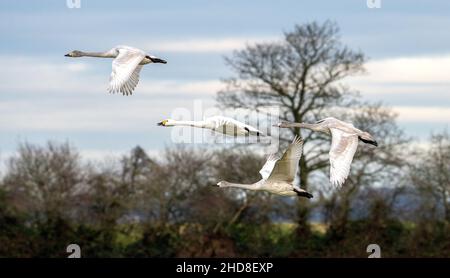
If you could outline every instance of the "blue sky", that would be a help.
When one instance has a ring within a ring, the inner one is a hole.
[[[177,106],[192,109],[194,100],[202,99],[204,108],[214,106],[214,94],[222,87],[220,79],[232,76],[222,58],[247,43],[276,40],[295,25],[311,21],[333,20],[340,26],[342,39],[349,47],[362,50],[369,58],[366,75],[349,78],[346,82],[351,88],[359,90],[365,99],[376,101],[382,100],[399,113],[399,125],[411,136],[421,139],[426,138],[430,132],[441,130],[449,126],[450,118],[450,1],[395,1],[381,0],[381,9],[368,9],[365,0],[333,1],[139,1],[105,1],[81,0],[81,9],[67,9],[66,0],[30,1],[2,0],[0,4],[0,57],[3,63],[0,72],[0,153],[3,157],[13,152],[19,142],[43,143],[48,140],[69,141],[86,155],[92,157],[123,152],[138,144],[150,151],[156,151],[170,144],[170,130],[156,127],[155,122],[168,117]],[[111,60],[82,58],[70,59],[62,55],[73,49],[92,51],[107,50],[118,44],[132,45],[169,61],[168,65],[149,65],[142,70],[140,83],[132,96],[110,95],[106,90],[111,69]]]

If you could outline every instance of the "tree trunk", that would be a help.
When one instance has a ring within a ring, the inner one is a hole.
[[[303,198],[298,198],[297,205],[297,227],[296,232],[297,236],[304,238],[310,235],[310,226],[308,221],[310,213],[309,199]],[[300,172],[300,185],[303,189],[308,190],[308,174],[309,172],[306,163],[305,159],[303,157],[300,161],[300,169],[302,169]]]
[[[343,199],[335,228],[338,237],[345,236],[346,231],[347,227],[348,219],[350,211],[350,197],[346,195],[345,195],[344,199]]]
[[[444,211],[445,222],[450,223],[450,205],[448,201],[447,195],[448,195],[446,190],[444,190],[443,195]]]
[[[352,196],[357,191],[357,186],[353,185],[349,187],[342,189],[340,194],[341,198],[339,206],[337,207],[338,213],[337,211],[337,216],[331,225],[333,230],[334,235],[338,238],[341,238],[345,236],[351,208],[351,204]]]

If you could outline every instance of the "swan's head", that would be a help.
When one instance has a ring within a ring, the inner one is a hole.
[[[64,56],[69,57],[81,57],[83,56],[81,51],[76,50],[69,52],[70,53],[64,55]]]
[[[174,126],[175,124],[175,120],[169,119],[167,119],[162,121],[156,124],[159,126]]]
[[[229,184],[229,182],[225,181],[221,181],[216,184],[218,188],[219,187],[227,187]]]
[[[378,143],[372,136],[372,135],[367,132],[363,132],[363,133],[359,135],[359,139],[364,142],[364,143],[373,145],[377,147],[378,147]]]
[[[165,60],[161,59],[154,56],[146,55],[148,56],[144,57],[151,61],[151,63],[161,63],[165,64],[168,62]]]
[[[275,126],[281,128],[289,128],[294,126],[292,125],[293,123],[285,121],[281,122],[280,122],[272,126]]]

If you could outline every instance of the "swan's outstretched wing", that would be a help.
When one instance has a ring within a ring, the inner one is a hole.
[[[299,137],[295,137],[293,141],[289,146],[280,159],[275,162],[275,165],[268,179],[268,180],[273,181],[283,181],[291,183],[294,181],[298,166],[299,161],[301,157],[303,148],[303,140]]]
[[[337,186],[341,186],[345,181],[350,171],[350,166],[358,145],[358,139],[357,135],[353,134],[348,134],[341,130],[333,128],[330,128],[332,139],[331,148],[329,153],[330,157],[330,181],[332,185]]]
[[[207,119],[208,125],[213,126],[213,130],[232,136],[244,136],[249,135],[266,136],[262,132],[255,128],[242,122],[236,120],[228,117],[220,116],[214,116]]]
[[[259,172],[261,175],[263,179],[267,180],[269,177],[275,165],[276,161],[280,159],[281,157],[275,154],[270,154],[266,162]]]
[[[112,71],[110,79],[109,91],[112,93],[121,92],[125,95],[131,94],[133,90],[136,86],[139,80],[139,74],[142,67],[138,64],[145,58],[145,53],[138,49],[128,47],[126,48],[118,48],[119,55],[113,60],[112,65]]]
[[[140,72],[143,66],[142,65],[138,65],[127,82],[122,86],[122,92],[126,92],[124,94],[128,95],[129,94],[130,94],[131,96],[132,92],[139,82]],[[126,93],[127,91],[128,93]]]

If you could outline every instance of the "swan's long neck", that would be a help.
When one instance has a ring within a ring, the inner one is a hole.
[[[255,183],[251,184],[242,184],[236,183],[224,182],[223,187],[231,187],[244,189],[249,190],[261,190],[260,182]]]
[[[82,56],[91,57],[109,58],[115,58],[116,56],[117,55],[112,55],[114,54],[109,51],[105,52],[86,52],[80,51],[80,52]]]
[[[326,131],[322,125],[314,123],[313,124],[305,123],[291,123],[290,125],[289,123],[289,127],[295,127],[307,129],[315,131],[323,132],[327,132]]]
[[[308,129],[313,130],[316,128],[316,124],[302,123],[292,123],[292,127],[296,127]]]
[[[175,121],[173,125],[180,126],[189,126],[203,128],[205,127],[205,122],[203,121]]]

